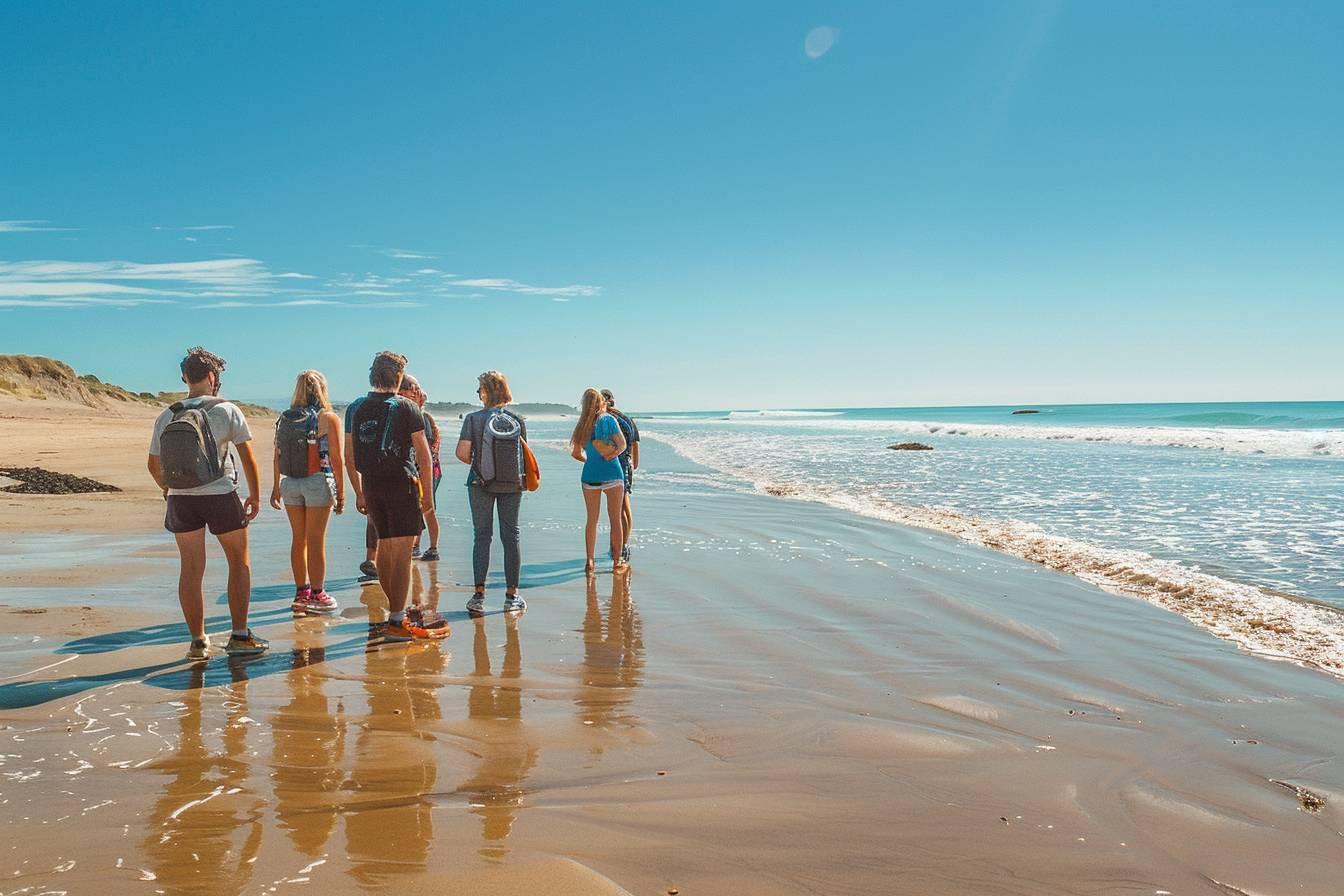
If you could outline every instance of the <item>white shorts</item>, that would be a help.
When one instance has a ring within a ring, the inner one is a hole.
[[[586,491],[606,491],[612,489],[619,488],[624,489],[624,480],[618,479],[595,483],[581,482],[582,489]]]

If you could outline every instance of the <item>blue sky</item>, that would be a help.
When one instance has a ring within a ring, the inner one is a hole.
[[[637,4],[326,4],[320,11],[263,4],[5,4],[0,11],[0,351],[50,355],[134,389],[171,388],[183,349],[202,342],[230,360],[227,390],[240,398],[284,396],[300,368],[322,368],[341,397],[359,392],[375,350],[401,350],[436,400],[470,400],[480,370],[504,369],[519,400],[575,402],[586,385],[611,386],[631,409],[1202,400],[1340,399],[1344,367],[1344,113],[1344,5],[1312,4],[977,2],[920,5],[773,3]]]

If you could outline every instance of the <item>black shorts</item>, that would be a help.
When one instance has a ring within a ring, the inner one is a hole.
[[[633,492],[633,479],[634,471],[632,467],[628,466],[623,466],[623,470],[625,483],[625,490],[628,495]]]
[[[205,495],[168,495],[165,519],[165,529],[176,534],[194,532],[208,526],[210,533],[217,536],[245,528],[248,522],[243,506],[236,492],[230,492],[225,494]]]
[[[365,477],[363,491],[368,518],[372,523],[379,539],[418,536],[424,527],[417,485],[404,478],[382,481]]]

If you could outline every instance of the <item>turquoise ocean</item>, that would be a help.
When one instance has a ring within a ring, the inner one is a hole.
[[[768,492],[787,500],[815,501],[870,516],[928,528],[1032,559],[1121,593],[1160,603],[1247,647],[1311,661],[1339,658],[1344,638],[1344,402],[1217,403],[739,410],[635,415],[644,437],[665,443],[709,472],[652,472],[652,478],[695,478],[712,487]],[[928,444],[932,451],[897,451],[887,446],[909,440]]]

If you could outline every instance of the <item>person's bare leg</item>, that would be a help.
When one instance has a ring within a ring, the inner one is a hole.
[[[307,581],[311,586],[314,595],[324,589],[326,568],[325,547],[326,534],[331,512],[331,506],[305,507],[306,559]]]
[[[613,560],[613,568],[619,567],[622,563],[622,548],[624,544],[623,533],[623,518],[624,488],[609,488],[605,492],[606,496],[610,530],[610,543]]]
[[[307,544],[305,512],[306,508],[302,505],[293,505],[285,504],[285,509],[291,528],[292,535],[290,557],[292,575],[297,589],[310,582],[307,577]]]
[[[429,538],[429,550],[437,550],[437,546],[440,532],[440,525],[437,516],[437,506],[424,514],[424,517]]]
[[[203,579],[206,563],[205,528],[192,532],[174,534],[181,559],[178,592],[182,612],[192,640],[201,640],[205,638]]]
[[[225,555],[229,567],[227,591],[230,614],[233,630],[242,631],[248,628],[248,616],[251,587],[247,528],[243,528],[216,536]]]
[[[630,495],[628,491],[624,495],[623,503],[622,522],[622,531],[623,537],[622,544],[623,548],[628,544],[632,523],[632,509]]]
[[[585,570],[593,571],[595,563],[594,559],[598,516],[600,509],[601,493],[595,490],[583,489],[582,493],[584,499],[586,515],[585,532],[585,553],[586,559]]]
[[[414,536],[378,539],[376,564],[379,572],[379,582],[388,599],[390,613],[397,613],[405,609],[409,592],[410,578],[410,556]]]

